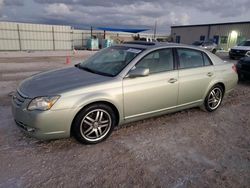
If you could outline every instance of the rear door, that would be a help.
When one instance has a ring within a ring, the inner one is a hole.
[[[206,91],[209,84],[213,78],[214,76],[214,68],[211,61],[207,55],[205,53],[198,50],[191,49],[187,48],[177,48],[176,50],[178,62],[179,76],[179,88],[178,105],[193,103],[201,101]]]

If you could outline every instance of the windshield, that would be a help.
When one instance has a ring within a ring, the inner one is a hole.
[[[245,41],[241,43],[240,42],[239,46],[250,46],[250,41]]]
[[[124,46],[115,46],[113,47],[105,48],[79,65],[79,68],[81,68],[87,71],[107,76],[115,76],[123,70],[136,56],[142,52],[142,49],[126,47]]]

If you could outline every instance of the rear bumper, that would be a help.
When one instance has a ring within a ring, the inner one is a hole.
[[[42,111],[28,111],[25,107],[21,107],[26,105],[24,104],[21,106],[17,106],[13,100],[12,101],[12,113],[15,121],[18,126],[21,130],[27,134],[40,140],[46,140],[63,138],[70,137],[70,129],[73,118],[72,112],[70,112],[74,110],[67,109],[65,110],[60,110],[52,111],[54,110]]]

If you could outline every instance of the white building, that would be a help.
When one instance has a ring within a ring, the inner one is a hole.
[[[174,42],[187,44],[191,44],[196,41],[207,40],[212,40],[216,43],[222,48],[226,50],[247,39],[250,39],[250,21],[246,21],[248,22],[236,22],[222,23],[208,24],[192,25],[172,26],[171,29],[171,35]]]

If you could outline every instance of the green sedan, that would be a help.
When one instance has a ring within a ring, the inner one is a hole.
[[[191,46],[169,43],[137,42],[130,42],[123,44],[114,46],[101,50],[87,60],[72,67],[54,70],[35,75],[21,82],[12,100],[12,110],[14,119],[17,125],[26,133],[38,139],[44,140],[49,139],[56,139],[74,136],[79,142],[87,144],[93,144],[101,142],[109,136],[113,130],[115,126],[130,122],[174,112],[193,107],[200,107],[209,112],[215,111],[220,105],[224,96],[228,94],[236,86],[238,79],[235,66],[234,65],[223,61],[215,55],[207,51]]]

